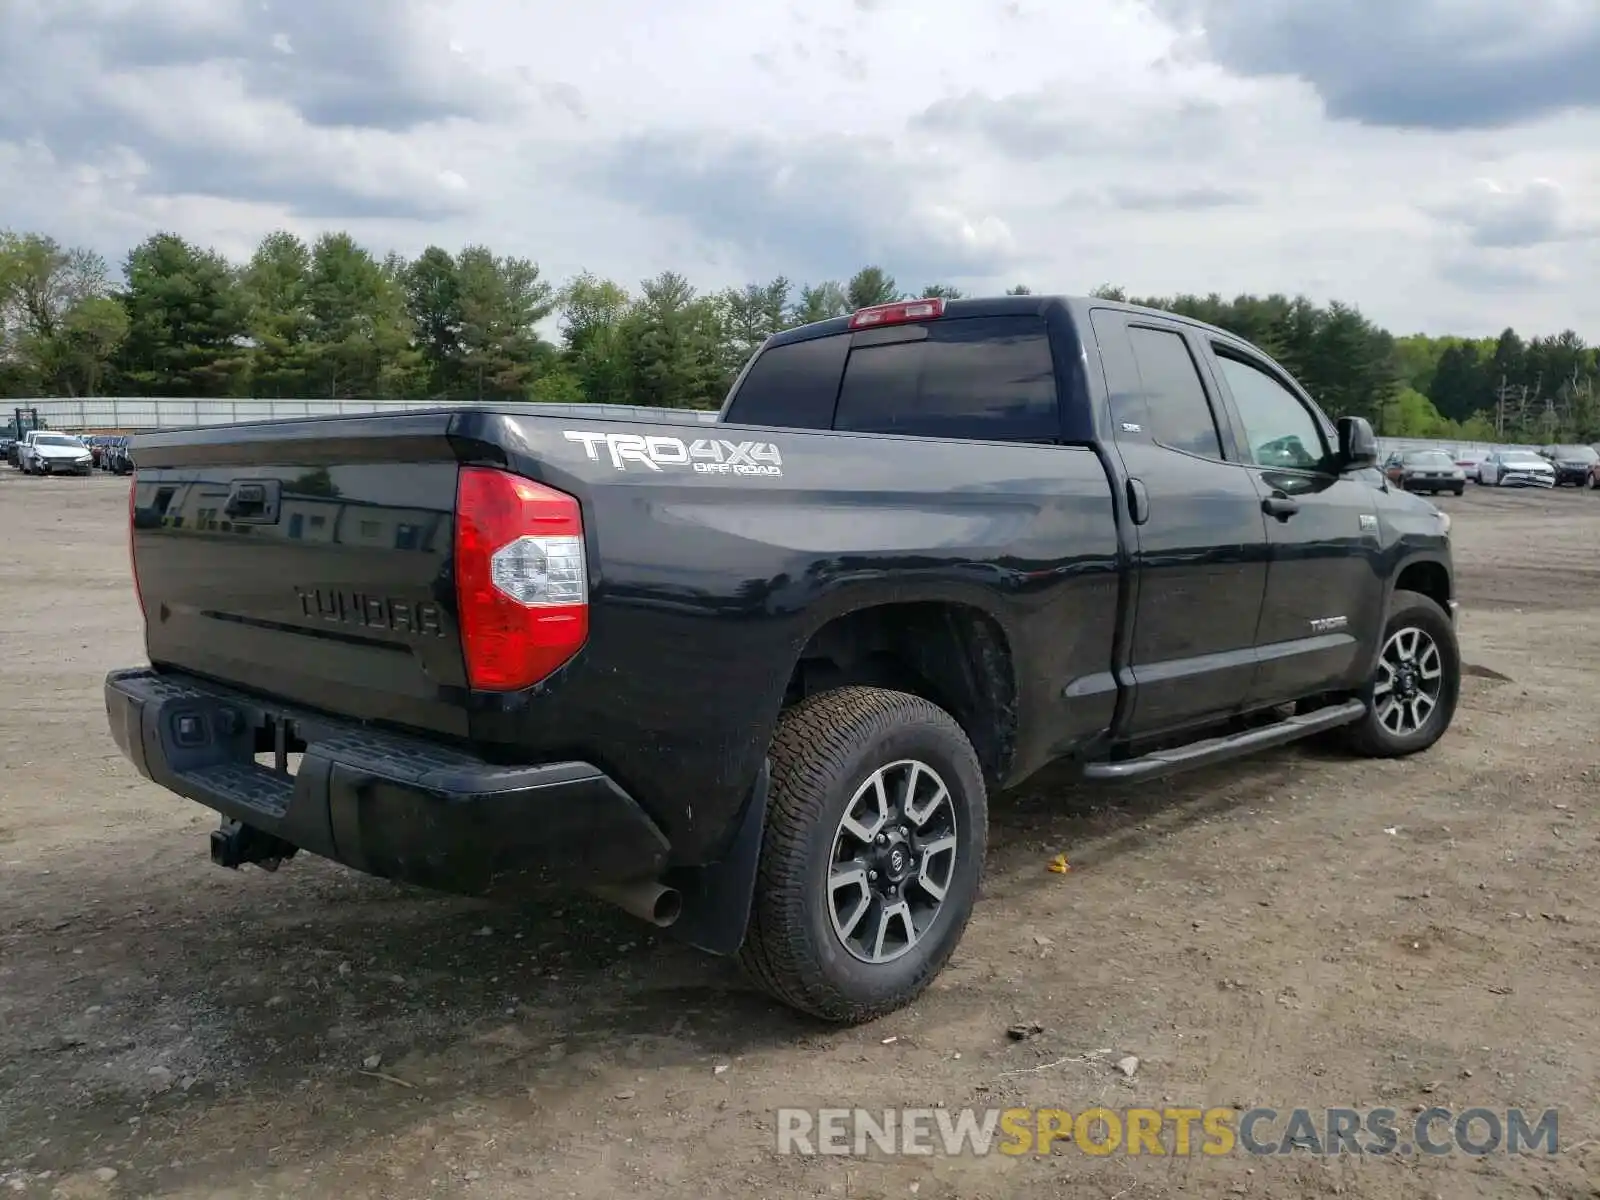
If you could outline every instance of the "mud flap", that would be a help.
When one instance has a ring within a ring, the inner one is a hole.
[[[669,872],[664,882],[679,889],[684,907],[678,920],[664,934],[715,955],[729,956],[740,950],[749,918],[764,829],[770,774],[769,763],[764,760],[746,803],[737,830],[723,858],[715,863]]]

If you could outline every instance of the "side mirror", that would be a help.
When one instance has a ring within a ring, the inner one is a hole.
[[[1346,416],[1338,419],[1337,424],[1339,446],[1338,453],[1339,465],[1342,470],[1347,470],[1374,467],[1378,464],[1379,449],[1376,437],[1369,422],[1361,417]]]

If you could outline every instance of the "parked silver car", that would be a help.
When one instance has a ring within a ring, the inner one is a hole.
[[[1449,454],[1441,450],[1422,449],[1396,452],[1385,465],[1385,473],[1391,482],[1408,491],[1435,493],[1447,491],[1459,496],[1465,491],[1466,473]]]
[[[25,473],[37,475],[57,475],[62,474],[89,475],[93,466],[90,449],[76,436],[47,431],[30,431],[24,440],[20,464]]]
[[[1493,451],[1479,464],[1478,483],[1494,486],[1526,486],[1554,488],[1556,481],[1555,467],[1550,461],[1531,450],[1511,449]]]

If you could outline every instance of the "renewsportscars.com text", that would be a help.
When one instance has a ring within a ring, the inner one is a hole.
[[[1517,1108],[1498,1110],[1475,1106],[1458,1112],[1438,1106],[1408,1115],[1389,1108],[1251,1109],[1169,1107],[1089,1108],[1075,1112],[1059,1108],[962,1109],[916,1108],[877,1110],[834,1108],[777,1110],[777,1152],[804,1155],[1048,1155],[1069,1147],[1092,1156],[1286,1155],[1290,1154],[1400,1156],[1559,1153],[1559,1117],[1556,1108],[1534,1114]]]

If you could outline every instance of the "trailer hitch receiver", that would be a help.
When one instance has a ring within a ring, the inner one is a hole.
[[[279,838],[236,820],[223,819],[220,828],[210,833],[210,855],[214,864],[231,869],[253,863],[269,871],[274,871],[297,853],[297,847]]]

